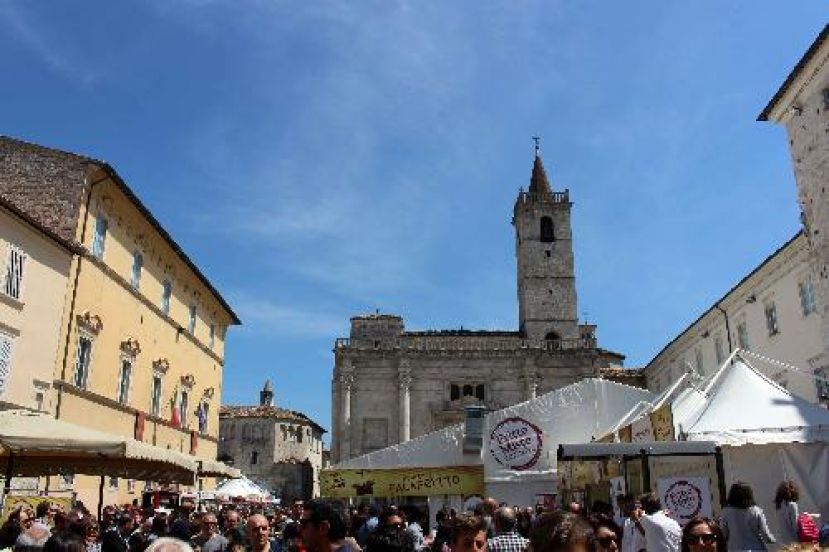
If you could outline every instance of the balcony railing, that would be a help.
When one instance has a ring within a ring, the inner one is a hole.
[[[596,339],[592,337],[552,340],[532,340],[520,338],[469,336],[413,336],[386,340],[366,338],[351,339],[347,338],[339,338],[335,340],[335,349],[384,350],[399,349],[425,351],[465,351],[540,349],[548,351],[564,351],[590,349],[595,349],[597,345]]]

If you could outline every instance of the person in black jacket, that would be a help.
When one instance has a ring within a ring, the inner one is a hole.
[[[103,533],[101,543],[101,552],[128,552],[129,548],[128,540],[133,530],[134,523],[133,518],[130,514],[124,513],[117,518],[116,525],[108,529]]]

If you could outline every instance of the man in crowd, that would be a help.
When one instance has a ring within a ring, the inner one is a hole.
[[[619,506],[622,516],[622,545],[621,552],[639,552],[646,549],[646,544],[644,534],[644,530],[639,526],[634,518],[634,513],[640,509],[633,495],[629,494],[619,496],[618,501]]]
[[[121,513],[116,520],[116,524],[108,529],[102,534],[101,543],[101,552],[127,552],[129,548],[128,540],[133,531],[134,527],[133,517],[128,513]]]
[[[360,547],[365,548],[369,537],[372,532],[375,531],[379,523],[379,510],[376,505],[372,504],[368,506],[368,518],[362,526],[357,530],[356,539]]]
[[[192,527],[191,520],[192,513],[195,509],[195,504],[189,500],[183,500],[180,505],[178,518],[173,523],[170,529],[170,535],[186,542],[190,542],[194,532]]]
[[[193,548],[197,548],[204,552],[225,552],[228,546],[228,539],[217,532],[218,526],[218,521],[216,515],[212,513],[207,513],[202,516],[201,523],[201,530],[192,540]]]
[[[450,548],[452,552],[485,552],[487,543],[485,523],[481,517],[468,512],[458,513],[452,521],[452,531]]]
[[[246,534],[249,545],[248,552],[272,552],[272,544],[270,538],[270,525],[266,517],[260,514],[254,514],[248,518],[246,526]]]
[[[482,518],[485,526],[488,539],[495,536],[495,530],[493,518],[495,512],[498,507],[498,503],[497,500],[491,497],[486,497],[483,501],[481,505]]]
[[[641,509],[634,514],[643,530],[646,543],[646,551],[651,552],[678,552],[681,544],[682,530],[678,523],[667,515],[662,509],[659,498],[653,493],[648,493],[640,496]]]
[[[344,520],[330,505],[316,500],[313,500],[306,504],[301,518],[302,540],[308,552],[350,552],[348,545],[343,542],[346,535],[346,528]]]
[[[225,512],[224,519],[224,536],[229,540],[243,540],[244,533],[244,529],[241,525],[241,517],[239,513],[236,509],[229,509]]]
[[[529,541],[517,533],[517,517],[513,508],[502,506],[495,511],[494,520],[496,535],[487,541],[487,548],[489,552],[525,552]]]

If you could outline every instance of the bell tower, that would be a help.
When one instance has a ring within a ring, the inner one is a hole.
[[[546,339],[553,340],[579,337],[574,262],[572,243],[569,191],[552,192],[541,158],[537,140],[529,191],[520,191],[514,207],[513,223],[516,234],[517,279],[519,312],[519,330],[526,338],[535,340]]]

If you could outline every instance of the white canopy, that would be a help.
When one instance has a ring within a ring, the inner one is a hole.
[[[197,458],[175,451],[155,446],[126,437],[97,431],[56,419],[49,414],[20,410],[0,411],[0,457],[12,458],[11,467],[14,476],[35,476],[65,473],[93,475],[106,475],[165,481],[177,481],[191,484],[198,470]]]
[[[480,455],[463,455],[463,446],[464,428],[463,424],[457,424],[415,438],[411,440],[341,462],[332,468],[379,469],[414,467],[438,467],[468,465],[481,465]]]
[[[486,482],[538,479],[550,480],[550,476],[556,471],[558,444],[588,442],[609,432],[617,422],[640,403],[653,400],[653,394],[646,390],[602,379],[588,378],[522,403],[486,415],[483,448]],[[522,439],[531,447],[524,436],[509,437],[508,429],[506,441],[500,428],[506,429],[510,419],[515,420],[514,426],[520,434],[522,420],[540,430],[541,448],[534,462],[515,462],[522,464],[517,468],[504,458],[502,451],[509,448],[512,457],[521,458],[514,448],[523,446]]]
[[[240,497],[250,500],[261,501],[270,499],[270,493],[256,484],[246,477],[242,477],[226,481],[217,487],[213,492],[214,496],[229,499]]]
[[[732,365],[727,365],[715,376],[707,399],[702,402],[698,391],[687,390],[674,401],[674,422],[678,432],[683,434],[687,440],[707,440],[729,445],[805,442],[829,442],[829,411],[792,394],[752,367],[741,358],[737,358]]]

